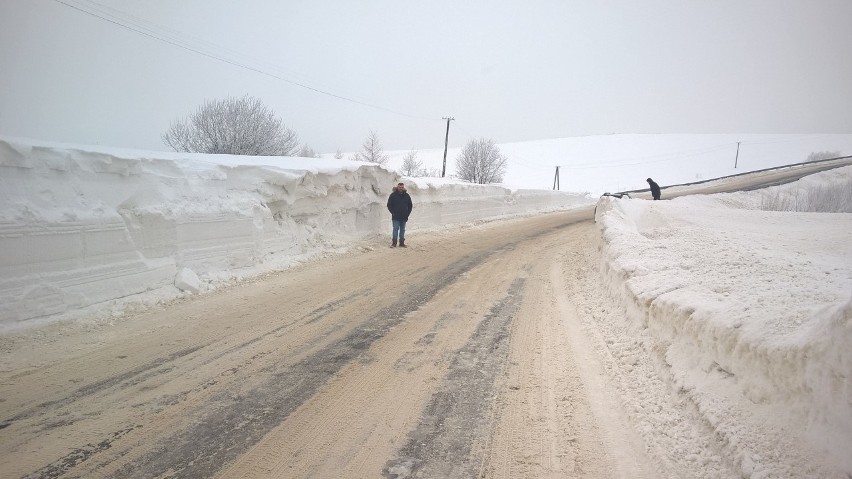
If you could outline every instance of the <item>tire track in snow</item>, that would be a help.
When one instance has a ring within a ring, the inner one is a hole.
[[[269,371],[269,379],[249,393],[234,398],[224,393],[214,398],[215,406],[194,422],[193,426],[161,441],[159,445],[143,457],[121,468],[115,477],[156,477],[168,473],[170,477],[211,477],[223,466],[247,450],[314,394],[331,377],[345,365],[356,359],[376,341],[401,322],[406,314],[429,300],[443,288],[499,250],[490,250],[468,256],[404,291],[399,300],[379,311],[342,339],[289,367],[276,371]]]
[[[481,462],[475,456],[475,440],[488,435],[491,416],[489,407],[495,394],[494,384],[498,375],[503,369],[507,357],[509,330],[520,304],[520,297],[526,281],[522,277],[513,282],[504,298],[495,304],[475,332],[453,360],[445,382],[426,407],[418,425],[409,435],[409,440],[400,450],[397,458],[388,461],[384,470],[384,477],[391,478],[424,477],[465,478],[476,476]]]

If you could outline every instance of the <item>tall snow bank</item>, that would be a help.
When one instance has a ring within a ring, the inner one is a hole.
[[[767,195],[787,196],[792,191],[838,182],[838,175],[852,178],[852,167],[809,177],[801,182],[756,192],[679,198],[669,202],[602,198],[597,212],[604,240],[602,275],[611,292],[625,304],[629,318],[655,340],[650,349],[658,353],[663,374],[671,379],[673,389],[689,396],[746,477],[821,475],[802,456],[801,443],[828,456],[829,470],[838,475],[852,474],[852,321],[852,214],[783,212],[758,210]]]
[[[593,204],[595,200],[590,198],[586,193],[581,194],[548,190],[516,189],[498,185],[483,185],[471,184],[437,178],[404,178],[407,188],[413,199],[415,209],[406,230],[414,231],[425,229],[433,229],[448,225],[455,225],[491,219],[532,213],[554,211],[576,206]]]
[[[52,317],[119,298],[137,298],[140,293],[159,298],[175,296],[184,291],[207,290],[224,280],[285,268],[294,262],[391,229],[385,202],[399,175],[376,165],[343,160],[166,153],[61,145],[0,137],[0,328],[33,319]],[[515,191],[500,187],[467,187],[439,181],[429,182],[420,179],[407,181],[416,207],[408,227],[414,231],[482,219],[569,207],[590,199],[558,192]]]

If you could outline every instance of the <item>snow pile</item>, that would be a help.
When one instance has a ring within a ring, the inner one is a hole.
[[[612,294],[626,306],[628,319],[647,341],[644,348],[657,356],[660,375],[669,378],[672,389],[692,402],[745,477],[796,477],[852,474],[852,322],[852,213],[773,212],[761,209],[767,198],[787,197],[816,189],[841,193],[852,178],[852,166],[808,177],[798,182],[755,192],[686,197],[668,201],[604,198],[599,204],[597,218],[603,234],[602,275]],[[811,203],[810,210],[825,211],[824,205]],[[806,459],[811,454],[825,459]]]
[[[547,190],[517,189],[493,185],[474,185],[452,180],[419,177],[402,179],[415,202],[415,211],[407,228],[417,231],[419,229],[432,229],[449,225],[454,225],[535,212],[553,211],[581,205],[593,204],[596,199],[591,199],[588,195]],[[382,220],[386,219],[383,212]]]
[[[56,315],[142,293],[160,299],[213,288],[224,281],[283,268],[326,251],[341,248],[372,235],[389,232],[390,222],[384,203],[399,175],[376,165],[344,160],[163,153],[52,144],[0,137],[0,328],[26,320]],[[588,197],[566,193],[454,184],[450,181],[418,179],[406,180],[416,206],[408,228],[413,231],[489,218],[558,209],[591,202]]]

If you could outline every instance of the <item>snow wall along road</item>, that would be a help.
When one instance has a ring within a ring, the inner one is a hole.
[[[285,268],[296,262],[377,234],[388,234],[391,226],[384,202],[400,175],[376,165],[343,160],[166,153],[61,145],[0,137],[0,330],[36,319],[70,316],[84,308],[122,298],[133,300],[161,299],[214,288],[226,281]],[[459,185],[441,180],[405,179],[416,207],[408,226],[411,232],[484,219],[562,209],[592,202],[587,196],[541,190],[512,190],[498,186]]]

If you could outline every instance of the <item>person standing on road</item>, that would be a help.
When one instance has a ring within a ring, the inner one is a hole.
[[[399,239],[399,247],[407,247],[405,243],[405,226],[409,216],[412,212],[413,206],[411,198],[407,192],[404,183],[400,182],[394,188],[387,201],[387,207],[392,216],[392,243],[391,247],[396,247]]]
[[[661,193],[659,185],[650,178],[646,178],[648,179],[646,180],[650,186],[650,189],[654,200],[660,200]]]

